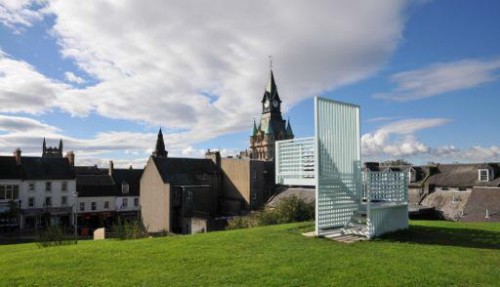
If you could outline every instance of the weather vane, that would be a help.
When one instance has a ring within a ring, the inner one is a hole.
[[[272,69],[272,56],[271,55],[267,56],[269,57],[269,64],[271,71]]]

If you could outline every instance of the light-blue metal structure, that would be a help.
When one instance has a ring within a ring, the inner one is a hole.
[[[347,234],[356,234],[369,237],[378,236],[386,232],[407,228],[408,224],[407,189],[407,174],[402,172],[383,172],[369,173],[363,178],[361,174],[360,133],[360,110],[358,106],[322,98],[315,97],[315,138],[305,138],[276,142],[276,183],[286,185],[316,186],[316,235],[322,236],[334,233]]]

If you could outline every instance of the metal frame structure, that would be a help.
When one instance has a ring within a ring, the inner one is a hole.
[[[360,129],[360,110],[359,106],[327,99],[315,97],[315,137],[289,140],[276,142],[276,184],[293,185],[315,186],[316,198],[316,236],[325,236],[333,233],[350,234],[355,234],[368,237],[378,236],[384,233],[408,227],[407,175],[403,172],[384,172],[368,173],[364,180],[361,174]]]

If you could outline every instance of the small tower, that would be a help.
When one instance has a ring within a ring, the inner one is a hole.
[[[165,158],[168,157],[168,153],[165,148],[165,145],[161,127],[160,127],[159,131],[155,148],[155,150],[152,155],[155,157],[161,157]]]
[[[46,143],[46,139],[44,137],[43,141],[42,152],[42,158],[62,158],[63,156],[63,141],[61,138],[59,142],[59,147],[47,147]]]
[[[252,158],[254,159],[270,161],[274,160],[274,148],[276,140],[293,139],[294,136],[290,124],[283,120],[281,109],[281,100],[278,91],[273,72],[272,67],[271,67],[268,81],[261,101],[262,107],[262,113],[259,125],[256,124],[255,119],[250,137],[250,153]]]

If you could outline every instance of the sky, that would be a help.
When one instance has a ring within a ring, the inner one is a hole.
[[[86,1],[0,0],[0,155],[10,155],[18,146],[25,155],[40,155],[43,137],[49,146],[56,146],[62,137],[65,151],[74,150],[77,165],[98,165],[105,168],[111,159],[119,166],[143,167],[154,147],[159,127],[163,129],[168,155],[179,157],[201,157],[207,149],[219,149],[226,157],[248,148],[253,119],[261,116],[261,101],[269,76],[270,56],[285,119],[289,119],[296,137],[305,137],[314,135],[313,112],[313,97],[319,96],[356,104],[361,107],[361,144],[363,161],[380,161],[402,159],[418,164],[430,162],[483,162],[500,161],[500,129],[498,123],[500,105],[500,1],[466,1],[340,0],[298,1],[255,0],[251,1],[218,0],[208,1]]]

